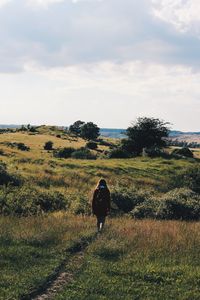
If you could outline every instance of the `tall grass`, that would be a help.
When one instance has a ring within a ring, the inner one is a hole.
[[[18,218],[12,217],[0,217],[0,255],[1,259],[0,278],[0,299],[19,299],[23,295],[43,284],[48,276],[53,273],[60,263],[70,255],[66,250],[68,248],[80,238],[92,234],[93,230],[90,218],[72,216],[60,213],[53,213],[55,214],[37,217]]]
[[[88,250],[82,272],[76,278],[73,283],[71,283],[54,299],[151,299],[200,299],[199,283],[200,269],[200,223],[189,223],[173,221],[134,221],[123,218],[116,218],[110,220],[105,231]]]

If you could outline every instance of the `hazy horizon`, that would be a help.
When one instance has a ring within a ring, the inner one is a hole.
[[[78,119],[86,121],[92,121],[102,128],[126,128],[138,117],[155,117],[171,123],[173,130],[188,131],[196,132],[200,131],[199,121],[200,109],[200,62],[199,58],[200,48],[200,2],[196,0],[140,0],[23,0],[19,1],[9,0],[0,0],[0,115],[0,124],[48,124],[52,125],[71,124]]]

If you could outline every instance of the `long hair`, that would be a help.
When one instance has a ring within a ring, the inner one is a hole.
[[[106,189],[108,189],[107,184],[105,179],[100,179],[96,187],[96,189],[100,189],[98,188],[103,187]]]

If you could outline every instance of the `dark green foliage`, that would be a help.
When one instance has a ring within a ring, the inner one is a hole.
[[[28,131],[27,127],[23,125],[17,130],[20,131]]]
[[[189,148],[185,147],[177,149],[175,149],[173,150],[171,154],[176,157],[177,156],[186,157],[193,158],[193,153]]]
[[[31,148],[27,146],[23,143],[16,143],[17,148],[22,151],[29,151],[30,149]]]
[[[199,194],[200,194],[200,167],[199,165],[195,165],[195,166],[190,167],[183,170],[177,175],[176,176],[172,176],[170,183],[170,184],[172,188],[181,187],[186,187],[190,189]]]
[[[70,147],[64,147],[66,148],[59,149],[59,150],[54,152],[54,156],[60,158],[70,158],[73,152],[76,151],[74,148]]]
[[[169,192],[160,199],[160,204],[156,214],[157,219],[168,219],[189,220],[199,220],[200,218],[200,196],[190,190],[184,189],[176,189]]]
[[[97,125],[92,122],[90,122],[83,124],[81,127],[81,131],[80,135],[83,139],[90,140],[95,140],[100,134],[100,129]]]
[[[153,158],[157,157],[170,158],[170,155],[166,152],[159,148],[153,147],[149,148],[143,148],[142,154],[143,156],[147,156]]]
[[[200,196],[194,192],[190,190],[186,189],[174,189],[159,198],[155,198],[151,197],[142,202],[135,206],[133,210],[129,213],[132,217],[141,219],[144,218],[149,218],[171,220],[200,220]]]
[[[0,185],[11,185],[18,186],[22,183],[21,182],[20,178],[13,174],[9,174],[7,170],[7,167],[5,163],[0,162]]]
[[[81,128],[85,122],[84,122],[80,120],[77,121],[73,123],[73,124],[69,126],[69,132],[70,134],[74,134],[76,136],[80,136],[81,132]]]
[[[130,156],[129,152],[120,148],[117,148],[113,149],[109,151],[107,156],[109,157],[107,158],[130,158]]]
[[[74,135],[77,136],[84,138],[82,139],[91,140],[95,140],[100,134],[100,129],[97,125],[92,122],[88,122],[86,123],[80,120],[79,120],[70,125],[69,129],[69,133]]]
[[[6,188],[0,189],[0,214],[6,215],[10,215],[25,216],[39,214],[45,212],[51,212],[59,210],[65,209],[67,205],[67,201],[64,196],[60,193],[55,191],[56,192],[42,192],[38,190],[28,186],[24,186],[19,188]]]
[[[156,212],[156,207],[158,203],[157,201],[150,199],[149,199],[136,206],[130,213],[131,216],[138,219],[149,218],[155,218]]]
[[[167,144],[166,143],[164,139],[168,136],[169,132],[168,126],[167,128],[168,123],[167,123],[155,118],[149,118],[146,117],[142,118],[138,118],[135,124],[134,124],[126,130],[126,133],[129,139],[125,142],[124,140],[122,143],[123,148],[130,152],[135,154],[138,155],[142,153],[143,148],[159,147],[163,147]]]
[[[149,196],[149,192],[145,191],[142,191],[138,190],[135,188],[130,189],[118,187],[111,193],[111,197],[112,201],[118,208],[120,210],[126,213],[130,212],[136,206],[140,204],[146,200]]]
[[[89,149],[83,147],[79,149],[78,149],[71,154],[71,157],[77,159],[96,159],[96,156],[94,154],[93,155]]]
[[[44,150],[53,150],[53,142],[51,141],[47,141],[49,142],[46,142],[44,146]]]
[[[77,215],[79,214],[90,215],[91,213],[91,206],[88,200],[88,198],[82,195],[79,195],[74,198],[72,195],[72,198],[70,207],[70,211],[75,214]]]
[[[129,139],[122,139],[121,142],[121,144],[119,148],[123,149],[122,150],[126,151],[132,155],[130,156],[137,156],[136,150],[135,149],[135,145],[133,141]]]
[[[92,150],[96,150],[98,148],[98,144],[96,142],[90,141],[86,143],[86,147]]]

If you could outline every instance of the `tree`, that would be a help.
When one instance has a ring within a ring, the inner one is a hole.
[[[69,126],[69,132],[77,136],[80,136],[81,132],[81,127],[86,123],[80,120],[77,121],[73,123],[73,124]]]
[[[92,122],[88,122],[81,126],[81,131],[80,136],[85,139],[88,140],[93,140],[97,139],[97,137],[101,134],[99,133],[100,129],[97,125]]]
[[[142,153],[143,148],[161,148],[165,146],[166,144],[165,138],[168,137],[169,132],[169,128],[166,126],[170,124],[161,120],[157,118],[153,118],[143,117],[138,119],[137,118],[136,123],[132,124],[132,126],[128,127],[126,131],[126,135],[128,136],[128,139],[123,140],[122,143],[122,148],[136,155],[138,155]]]

